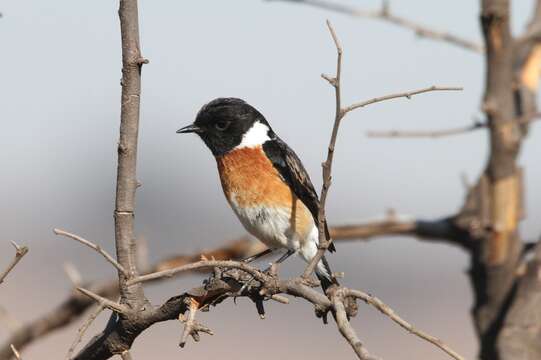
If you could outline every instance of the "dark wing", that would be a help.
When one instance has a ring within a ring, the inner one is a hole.
[[[263,149],[268,158],[269,158],[284,180],[296,195],[310,211],[317,226],[318,222],[319,200],[309,176],[302,163],[293,150],[284,142],[276,136],[273,140],[263,143]],[[327,223],[325,220],[325,233],[327,240],[330,239]],[[332,242],[328,250],[332,252],[336,249]]]

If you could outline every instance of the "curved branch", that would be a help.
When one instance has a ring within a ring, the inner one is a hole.
[[[480,53],[484,53],[484,47],[477,43],[448,32],[433,29],[429,27],[400,16],[391,13],[388,1],[383,1],[380,10],[365,10],[324,0],[266,0],[269,1],[281,1],[307,5],[348,15],[353,17],[374,19],[383,21],[414,32],[417,36],[448,43],[473,52]]]

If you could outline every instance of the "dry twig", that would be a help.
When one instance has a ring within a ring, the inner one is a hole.
[[[99,304],[97,308],[91,313],[87,319],[81,326],[78,330],[76,338],[70,347],[67,354],[67,360],[71,360],[73,358],[73,354],[76,348],[81,341],[85,333],[93,322],[104,309],[106,307],[102,304]]]
[[[323,171],[323,184],[320,196],[320,206],[318,216],[318,220],[319,240],[320,248],[315,256],[306,268],[303,274],[303,278],[309,278],[313,272],[317,264],[321,259],[332,240],[326,241],[324,228],[326,219],[325,214],[325,207],[328,191],[331,185],[331,177],[335,146],[340,125],[343,118],[350,112],[359,108],[380,102],[403,97],[410,98],[415,95],[435,91],[452,91],[463,90],[459,87],[448,87],[432,86],[427,88],[383,96],[364,101],[354,103],[346,107],[342,107],[341,100],[341,78],[342,56],[343,49],[333,27],[328,20],[327,24],[337,51],[337,56],[336,75],[333,77],[323,74],[322,77],[329,82],[335,91],[335,117],[326,160],[322,165]]]
[[[347,293],[348,296],[352,296],[362,300],[368,304],[373,306],[396,323],[414,335],[433,344],[448,354],[455,359],[460,360],[464,360],[464,358],[453,350],[441,340],[424,332],[419,330],[396,314],[395,311],[376,297],[357,290],[349,290]]]
[[[109,254],[100,246],[89,241],[79,236],[57,228],[52,231],[57,235],[61,235],[70,238],[79,242],[93,249],[103,256],[103,257],[123,274],[126,275],[128,274],[124,267],[121,265]]]
[[[8,266],[0,275],[0,284],[2,284],[4,280],[7,276],[17,264],[28,252],[28,247],[24,246],[20,246],[13,241],[11,243],[14,247],[16,251],[14,259],[12,261]]]
[[[21,360],[22,359],[19,352],[12,343],[10,346],[10,347],[13,354],[17,360]]]
[[[483,46],[477,43],[448,32],[433,29],[427,26],[418,23],[409,19],[391,13],[390,9],[389,2],[384,0],[380,9],[376,10],[365,10],[324,0],[281,0],[279,1],[291,2],[299,4],[303,4],[340,13],[359,18],[367,18],[384,21],[414,32],[417,36],[445,42],[473,52],[480,53],[484,52]],[[266,0],[269,1],[278,1],[276,0]]]
[[[188,311],[188,315],[186,316],[183,314],[179,314],[179,320],[184,323],[184,329],[180,340],[179,345],[182,349],[185,346],[187,339],[190,335],[194,340],[194,341],[199,342],[200,340],[199,332],[203,332],[210,335],[213,335],[213,332],[207,327],[199,323],[195,320],[195,316],[198,309],[199,305],[193,298],[186,299],[189,303]]]

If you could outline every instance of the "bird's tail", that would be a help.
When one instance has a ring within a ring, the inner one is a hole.
[[[326,293],[327,289],[333,285],[340,285],[336,279],[333,275],[328,262],[324,255],[317,265],[315,271],[316,275],[320,282],[323,290]]]

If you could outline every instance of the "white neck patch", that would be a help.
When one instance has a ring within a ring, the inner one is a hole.
[[[269,127],[262,123],[257,120],[247,132],[243,135],[241,143],[235,147],[235,149],[255,147],[259,146],[266,142],[266,141],[271,140],[268,135]]]

